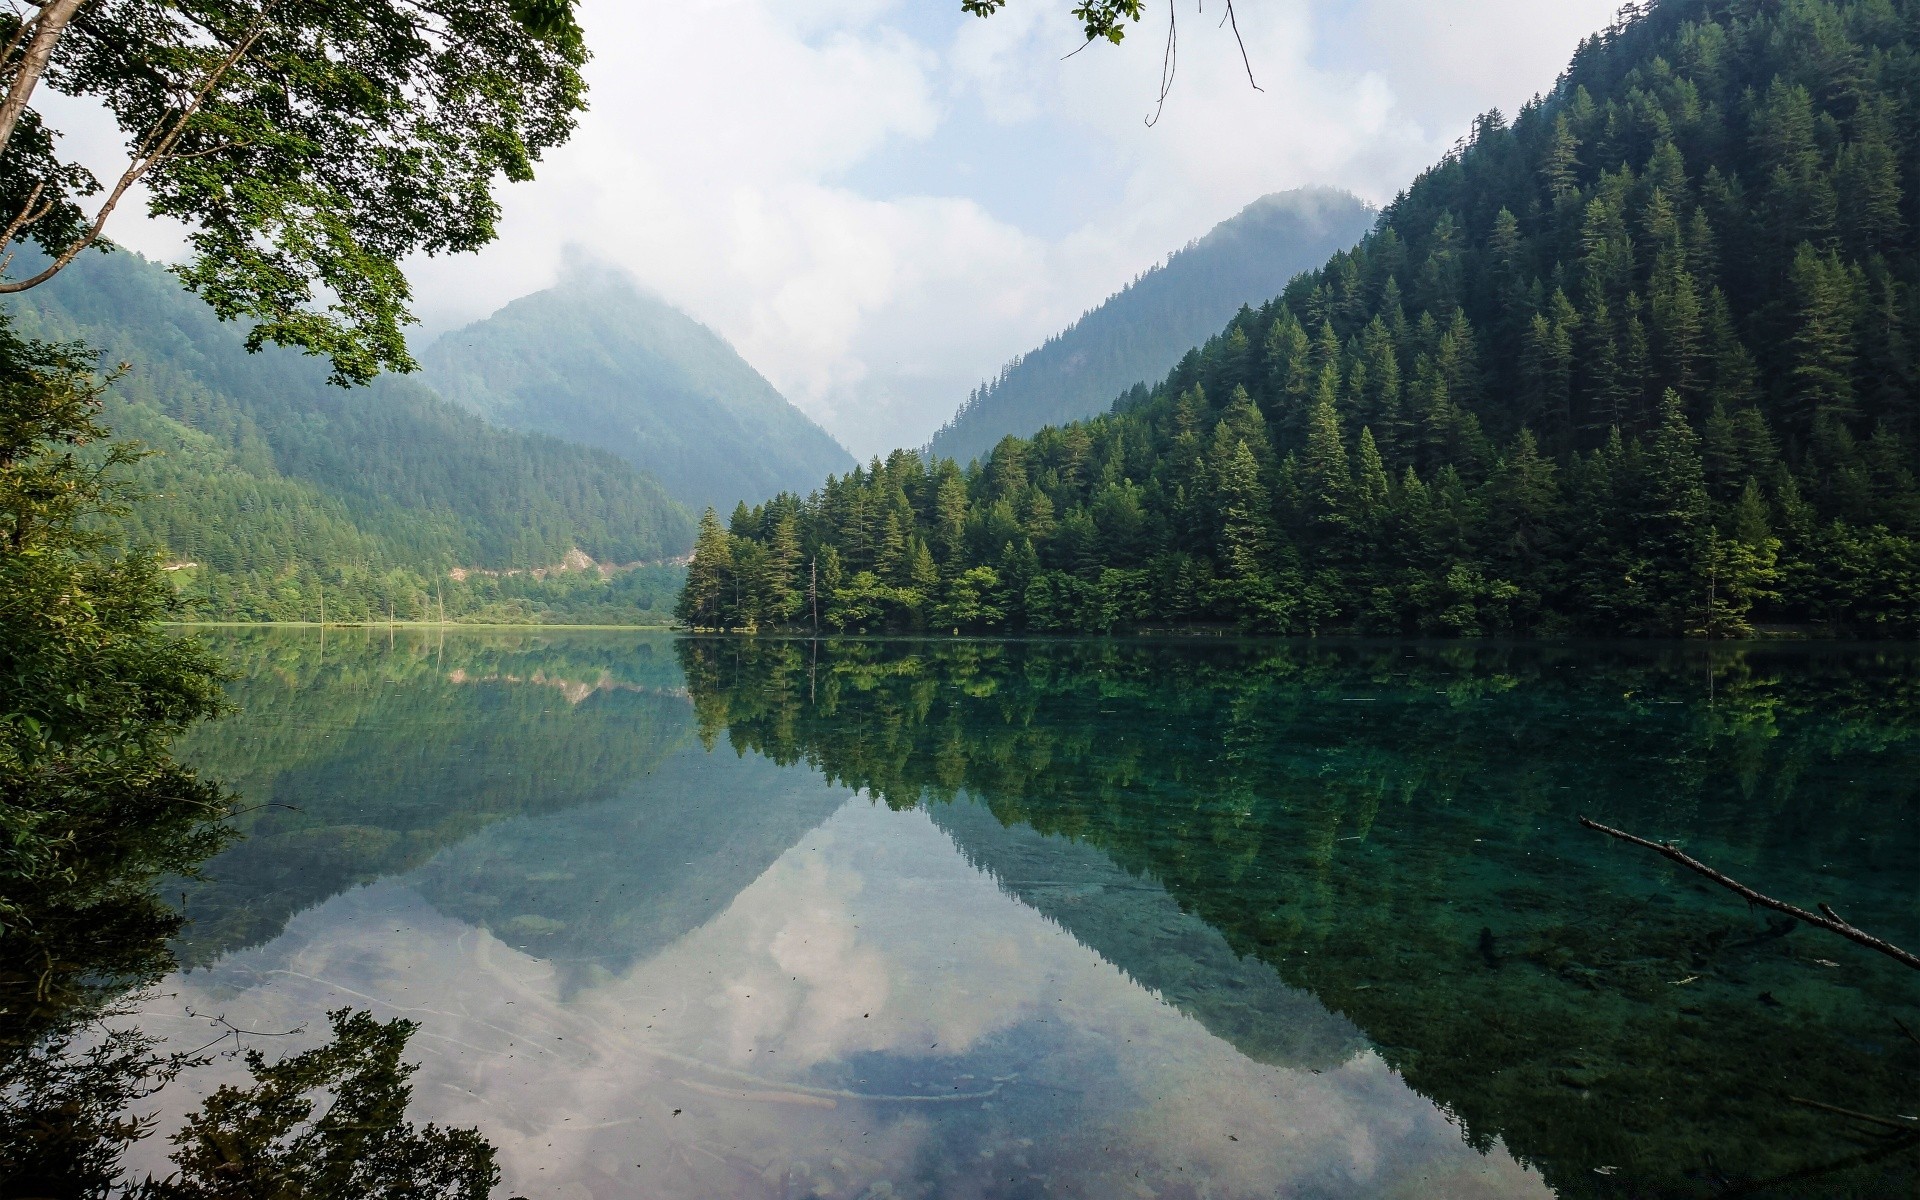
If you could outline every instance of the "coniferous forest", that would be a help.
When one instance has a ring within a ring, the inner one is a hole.
[[[1108,415],[1005,441],[971,466],[899,452],[822,486],[704,522],[679,613],[692,626],[1087,632],[1214,623],[1267,632],[1558,633],[1731,636],[1778,624],[1884,637],[1920,632],[1920,490],[1914,468],[1920,413],[1914,358],[1920,177],[1920,4],[1909,0],[1664,0],[1635,8],[1582,45],[1557,87],[1509,120],[1494,112],[1388,207],[1368,239],[1232,322],[1161,381],[1123,394]]]

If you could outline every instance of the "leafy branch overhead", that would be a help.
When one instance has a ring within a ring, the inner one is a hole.
[[[566,140],[584,103],[584,43],[567,0],[49,0],[0,19],[0,211],[8,268],[20,243],[33,242],[45,256],[0,281],[0,293],[36,287],[102,240],[110,217],[134,185],[145,185],[151,213],[186,223],[192,255],[177,273],[224,318],[251,321],[250,348],[276,342],[330,357],[337,382],[363,382],[382,370],[412,367],[403,339],[412,294],[399,264],[408,254],[470,251],[493,239],[499,209],[492,190],[498,180],[526,180],[543,152]],[[127,136],[127,165],[109,184],[65,155],[32,103],[42,82],[62,94],[99,100]]]
[[[1088,42],[1101,39],[1117,44],[1124,40],[1126,23],[1138,23],[1144,10],[1144,0],[1084,0],[1072,9],[1072,15],[1083,23]],[[990,16],[1005,7],[1007,0],[962,0],[963,12],[982,17]]]

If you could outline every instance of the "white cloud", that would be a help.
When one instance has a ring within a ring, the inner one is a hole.
[[[1064,60],[1080,38],[1062,0],[1022,0],[987,22],[961,16],[956,0],[697,0],[671,5],[585,0],[593,105],[573,143],[552,155],[535,183],[507,189],[501,241],[475,257],[419,263],[414,274],[428,333],[473,319],[554,280],[570,244],[609,258],[728,337],[771,380],[861,455],[924,440],[978,381],[1074,318],[1149,264],[1265,192],[1324,182],[1384,202],[1464,131],[1476,111],[1517,105],[1550,85],[1581,36],[1605,22],[1616,0],[1505,0],[1437,5],[1406,0],[1245,0],[1237,14],[1261,92],[1249,88],[1238,52],[1215,7],[1181,10],[1178,75],[1160,122],[1148,128],[1161,63],[1165,9],[1156,2],[1120,48],[1100,44]],[[128,224],[118,232],[136,247],[171,252],[178,237]]]

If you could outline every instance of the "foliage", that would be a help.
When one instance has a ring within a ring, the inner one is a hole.
[[[417,1024],[406,1020],[379,1021],[364,1012],[341,1009],[328,1014],[333,1036],[329,1044],[269,1064],[259,1051],[247,1051],[246,1062],[254,1080],[251,1087],[222,1086],[174,1133],[176,1174],[134,1189],[135,1200],[225,1200],[230,1197],[337,1197],[341,1200],[486,1200],[499,1178],[492,1147],[473,1129],[417,1128],[405,1120],[414,1068],[400,1057]],[[331,1093],[331,1103],[316,1116],[315,1092]]]
[[[217,823],[227,808],[224,792],[173,761],[168,746],[181,731],[223,709],[219,665],[204,649],[158,624],[179,611],[178,598],[150,555],[103,556],[104,536],[87,527],[95,518],[123,511],[128,494],[116,475],[136,454],[124,444],[98,448],[106,434],[98,419],[101,387],[76,347],[24,342],[0,321],[0,939],[54,938],[104,920],[95,913],[152,904],[147,890],[160,872],[187,870],[221,844]]]
[[[102,388],[80,347],[28,342],[0,320],[0,1099],[0,1111],[31,1114],[30,1128],[17,1116],[0,1116],[0,1173],[9,1180],[38,1181],[60,1161],[84,1178],[109,1178],[114,1158],[91,1149],[98,1137],[124,1128],[125,1088],[107,1087],[138,1049],[107,1038],[82,1055],[87,1080],[63,1080],[48,1056],[61,1057],[78,1023],[120,988],[165,969],[164,940],[179,923],[152,893],[160,874],[188,871],[225,842],[226,793],[173,760],[169,744],[186,727],[223,709],[220,666],[205,650],[158,624],[178,612],[177,596],[150,556],[108,555],[92,522],[123,511],[130,493],[120,476],[138,453],[126,444],[107,444],[99,418]]]
[[[197,1063],[192,1057],[163,1055],[148,1037],[128,1028],[105,1031],[64,1024],[22,1049],[0,1054],[0,1194],[22,1197],[102,1198],[123,1195],[120,1158],[129,1145],[151,1134],[153,1121],[133,1108]]]
[[[849,629],[919,628],[966,571],[992,567],[997,589],[966,629],[1048,632],[1203,622],[1291,632],[1738,634],[1770,621],[1833,626],[1882,637],[1920,631],[1920,487],[1913,468],[1920,402],[1910,350],[1916,333],[1915,136],[1902,115],[1920,109],[1920,46],[1909,2],[1798,0],[1767,6],[1663,0],[1586,41],[1557,87],[1509,123],[1496,112],[1384,212],[1374,233],[1188,355],[1160,385],[1121,398],[1112,415],[1003,441],[972,469],[902,453],[734,517],[719,626],[768,625],[761,597],[792,588],[831,551],[858,604],[821,593],[822,623]],[[782,579],[754,552],[786,521],[796,528],[800,556]],[[930,587],[911,577],[923,550],[938,576]]]
[[[1137,23],[1144,10],[1144,0],[1082,0],[1071,9],[1073,16],[1083,23],[1085,35],[1089,42],[1103,38],[1117,45],[1123,40],[1127,23]],[[961,0],[962,10],[969,14],[983,17],[990,16],[1005,6],[1007,0]]]
[[[257,1051],[245,1052],[249,1086],[223,1085],[173,1134],[175,1171],[135,1182],[123,1178],[123,1153],[156,1132],[156,1115],[140,1107],[162,1089],[229,1056],[204,1052],[170,1052],[138,1030],[68,1022],[19,1052],[0,1055],[0,1191],[11,1197],[70,1197],[76,1200],[186,1200],[298,1196],[326,1200],[486,1200],[498,1180],[493,1148],[473,1129],[417,1128],[406,1120],[413,1066],[400,1058],[417,1025],[403,1020],[381,1022],[366,1013],[343,1009],[329,1014],[332,1036],[325,1044],[271,1063]]]
[[[28,104],[41,76],[61,93],[100,101],[128,138],[130,164],[91,218],[79,206],[102,188],[89,171],[57,155],[53,136],[29,106],[18,128],[0,128],[0,200],[19,219],[7,233],[30,237],[55,258],[52,264],[8,290],[33,286],[98,238],[113,207],[133,182],[145,186],[153,214],[185,222],[194,257],[176,271],[223,318],[249,321],[248,349],[275,342],[330,357],[336,382],[366,382],[381,370],[412,366],[401,331],[411,294],[399,264],[409,254],[469,251],[493,239],[499,208],[491,192],[497,179],[528,180],[534,160],[567,137],[585,97],[579,69],[587,56],[569,4],[553,0],[392,0],[282,4],[236,0],[52,0],[27,17],[9,12],[0,24],[8,106]]]

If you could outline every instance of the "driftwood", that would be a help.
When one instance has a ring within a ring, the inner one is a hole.
[[[1920,1121],[1881,1117],[1795,1096],[1787,1096],[1788,1100],[1792,1103],[1884,1127],[1900,1131],[1909,1135],[1920,1134]]]
[[[1819,904],[1821,912],[1817,914],[1762,894],[1689,856],[1673,844],[1651,841],[1580,816],[1580,825],[1612,837],[1653,851],[1735,893],[1750,903],[1786,914],[1810,925],[1827,930],[1867,948],[1877,951],[1913,969],[1920,970],[1920,957],[1854,926],[1843,919],[1827,904]]]

